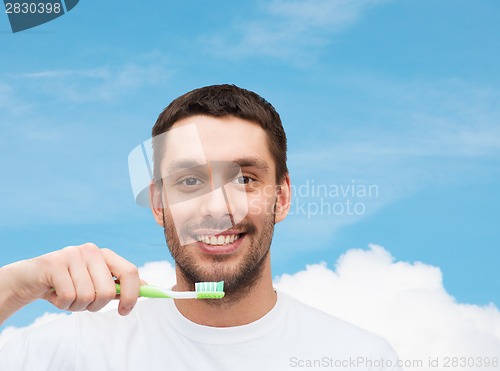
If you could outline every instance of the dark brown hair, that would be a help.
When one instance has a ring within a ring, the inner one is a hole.
[[[177,121],[195,115],[203,115],[215,117],[221,117],[232,116],[254,122],[261,126],[267,134],[267,141],[276,166],[276,180],[279,184],[288,172],[286,161],[287,157],[287,146],[286,135],[279,115],[271,104],[254,92],[232,85],[225,84],[208,86],[193,90],[173,100],[160,114],[152,130],[153,138],[168,131]],[[154,150],[155,161],[161,154]]]

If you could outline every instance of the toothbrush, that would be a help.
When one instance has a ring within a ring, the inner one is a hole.
[[[141,286],[139,295],[140,297],[155,298],[189,299],[219,299],[223,298],[225,294],[223,290],[224,285],[224,281],[217,282],[199,282],[195,283],[195,291],[189,291],[185,292],[168,290],[152,285],[145,285]],[[115,284],[116,288],[116,293],[120,295],[120,284]]]

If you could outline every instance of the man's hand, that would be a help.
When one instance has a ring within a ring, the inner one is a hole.
[[[17,262],[0,268],[0,324],[13,313],[25,305],[41,298],[48,301],[60,309],[74,311],[98,311],[115,298],[120,300],[118,312],[122,315],[128,315],[136,303],[141,282],[139,278],[137,267],[107,248],[98,248],[95,244],[87,243],[82,245],[69,247],[31,259]],[[119,281],[121,288],[121,294],[117,297],[114,276]]]

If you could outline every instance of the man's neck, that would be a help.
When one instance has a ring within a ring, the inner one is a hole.
[[[266,260],[262,275],[245,296],[236,302],[218,305],[211,304],[202,300],[175,300],[175,304],[180,313],[189,320],[195,323],[207,326],[220,327],[230,327],[248,324],[257,320],[265,315],[273,308],[276,303],[277,297],[276,293],[273,289],[269,256]],[[178,287],[184,285],[179,285],[180,275],[177,271]]]

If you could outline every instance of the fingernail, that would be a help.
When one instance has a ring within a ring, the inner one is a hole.
[[[129,306],[125,307],[120,307],[119,312],[120,314],[124,316],[129,314],[132,310],[134,306]]]

